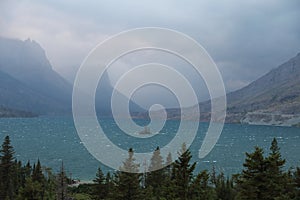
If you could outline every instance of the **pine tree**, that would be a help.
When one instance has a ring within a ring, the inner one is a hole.
[[[272,196],[273,198],[280,197],[283,193],[284,185],[288,183],[286,183],[287,179],[285,174],[284,174],[282,169],[285,163],[285,160],[281,158],[280,147],[279,149],[278,144],[276,138],[274,138],[271,144],[270,150],[271,150],[270,154],[269,155],[266,159],[267,163],[267,176],[268,182],[267,187],[268,185],[269,196],[271,200]]]
[[[210,177],[207,171],[205,170],[201,172],[200,172],[192,182],[189,193],[189,199],[194,200],[210,200],[215,199],[215,193],[212,187],[210,186],[209,185],[209,181]]]
[[[43,199],[41,194],[42,194],[43,191],[42,186],[39,182],[35,181],[32,180],[32,177],[27,177],[25,183],[24,187],[21,188],[19,194],[17,198],[19,200],[29,199],[36,200]]]
[[[107,199],[111,199],[111,198],[113,195],[115,191],[115,187],[113,179],[113,177],[110,172],[107,172],[105,179],[105,190],[107,195]]]
[[[136,163],[135,164],[134,152],[132,148],[130,148],[128,152],[129,156],[120,168],[121,171],[117,172],[115,176],[116,177],[116,181],[117,191],[115,198],[117,199],[132,200],[139,200],[141,199],[141,195],[140,180],[141,174],[139,174],[139,169],[140,165]]]
[[[296,193],[295,191],[296,195],[296,199],[299,200],[300,200],[300,167],[297,167],[295,172],[294,173],[294,186]]]
[[[95,183],[93,190],[93,194],[97,200],[100,199],[105,199],[107,195],[106,184],[106,178],[103,173],[100,167],[99,167],[96,174],[96,178],[92,181]]]
[[[270,149],[271,151],[268,157],[265,158],[263,155],[263,150],[258,147],[255,148],[255,152],[251,154],[246,153],[247,158],[244,164],[245,169],[242,173],[238,180],[239,192],[238,197],[242,199],[259,199],[272,200],[276,198],[285,198],[283,193],[285,189],[289,187],[288,184],[288,177],[286,173],[283,173],[282,169],[285,162],[285,160],[281,158],[280,150],[277,143],[276,139],[274,138],[271,145]]]
[[[25,177],[27,177],[31,176],[32,171],[32,167],[30,163],[30,162],[29,160],[24,168]]]
[[[161,148],[157,147],[153,154],[149,168],[150,173],[147,173],[147,177],[146,182],[147,187],[151,187],[153,192],[154,197],[157,199],[159,199],[162,194],[162,188],[164,184],[166,176],[164,167],[163,163],[163,159],[160,153],[160,149]]]
[[[13,175],[13,184],[15,188],[15,192],[17,195],[19,188],[21,188],[24,184],[25,182],[24,169],[23,169],[21,161],[19,161],[15,160],[13,171],[14,172]]]
[[[50,200],[55,199],[56,193],[56,189],[57,185],[55,184],[57,184],[55,175],[52,173],[52,169],[48,167],[45,167],[45,173],[46,175],[44,176],[45,182],[45,199],[49,199]]]
[[[64,168],[63,161],[61,167],[60,172],[57,177],[57,182],[56,186],[57,184],[56,199],[59,200],[63,200],[67,199],[67,181],[66,174]]]
[[[195,168],[196,164],[197,163],[190,164],[190,162],[192,157],[191,153],[186,147],[185,143],[184,143],[181,150],[181,154],[177,160],[175,162],[173,166],[173,178],[174,184],[177,186],[173,189],[177,197],[183,200],[187,200],[188,198],[189,189],[193,176],[193,172]]]
[[[41,164],[39,158],[36,165],[34,165],[34,167],[32,175],[32,180],[35,181],[40,182],[38,183],[43,183],[44,181],[44,176],[42,170]]]
[[[224,173],[222,173],[217,176],[216,176],[214,184],[215,186],[215,191],[218,199],[223,200],[233,200],[235,196],[234,191],[233,182],[232,180],[228,178],[226,179],[224,175]]]
[[[165,164],[165,172],[167,176],[167,178],[171,178],[172,170],[172,154],[170,153],[168,153]]]
[[[13,199],[15,195],[15,191],[16,189],[14,183],[15,170],[14,154],[14,150],[10,143],[11,143],[10,140],[9,136],[6,136],[2,145],[2,147],[0,151],[0,199],[4,199],[8,198],[9,199]]]
[[[268,184],[266,171],[267,165],[267,163],[263,155],[263,151],[260,147],[255,147],[255,151],[252,153],[246,153],[246,157],[245,162],[243,165],[245,169],[243,170],[241,174],[238,178],[237,181],[239,193],[238,194],[238,199],[247,199],[251,200],[256,199],[268,199],[267,190],[267,184]]]

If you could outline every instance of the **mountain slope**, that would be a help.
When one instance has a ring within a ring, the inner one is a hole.
[[[271,71],[247,86],[234,92],[227,94],[227,114],[226,121],[229,123],[243,123],[263,125],[283,125],[285,126],[298,125],[300,121],[300,53]],[[209,120],[209,115],[205,114],[209,112],[210,108],[210,101],[199,103],[201,111],[204,111],[204,117],[203,120]]]
[[[38,43],[29,39],[25,41],[0,37],[0,106],[16,109],[29,111],[40,114],[49,115],[71,114],[72,89],[72,85],[51,68],[52,67],[46,56],[45,52]],[[110,100],[113,89],[110,83],[108,75],[106,74],[101,82],[100,86],[97,90],[96,101],[96,111],[102,116],[111,116],[111,111]],[[130,101],[130,107],[132,112],[143,112],[144,110],[134,103],[135,102]],[[126,100],[126,96],[120,95],[122,100]],[[84,95],[84,91],[82,91],[82,95]]]
[[[300,52],[299,54],[271,71],[245,87],[233,92],[227,94],[227,110],[226,123],[243,123],[263,125],[300,126]],[[206,101],[194,106],[186,109],[193,113],[191,110],[195,110],[195,106],[200,107],[201,115],[201,121],[209,121],[211,115],[210,111],[211,109],[211,105],[210,101]],[[175,108],[167,110],[168,116],[170,118],[180,119],[180,109]],[[195,117],[190,115],[188,118],[192,119]],[[155,114],[160,116],[159,111]]]
[[[105,73],[104,73],[99,82],[96,93],[96,100],[95,98],[96,104],[96,110],[98,114],[99,115],[110,116],[112,115],[111,106],[111,99],[114,88],[111,84],[109,76],[107,72]],[[129,108],[132,114],[133,113],[138,113],[145,112],[145,109],[141,108],[141,107],[131,100],[129,102]],[[127,97],[117,91],[115,92],[118,93],[118,102],[125,102],[127,101]],[[117,114],[122,115],[122,112]]]
[[[15,79],[23,83],[27,87],[52,101],[57,101],[57,103],[61,104],[60,107],[65,107],[64,111],[65,110],[70,110],[72,89],[72,85],[66,81],[57,73],[53,70],[46,56],[45,51],[41,48],[39,44],[34,41],[28,40],[24,41],[12,39],[2,38],[0,36],[0,70],[8,74]],[[51,109],[50,108],[47,110],[51,111]],[[35,109],[39,111],[39,108]]]
[[[20,81],[14,78],[8,74],[4,72],[0,71],[0,106],[2,106],[19,110],[31,111],[32,112],[45,114],[43,113],[53,114],[59,112],[65,111],[65,106],[58,101],[47,97],[30,88]]]
[[[247,86],[241,89],[231,93],[227,94],[228,102],[228,110],[232,112],[240,112],[247,111],[264,110],[272,112],[277,112],[285,114],[295,114],[300,113],[300,83],[300,53],[295,57],[281,65]]]

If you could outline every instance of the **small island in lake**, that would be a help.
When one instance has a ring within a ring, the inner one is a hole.
[[[150,129],[150,128],[146,126],[145,125],[144,130],[140,131],[139,134],[151,134]]]

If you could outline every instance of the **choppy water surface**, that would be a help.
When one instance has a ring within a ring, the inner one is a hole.
[[[43,165],[51,167],[56,172],[63,161],[67,171],[72,177],[84,180],[90,180],[94,178],[97,169],[101,164],[85,149],[76,132],[72,117],[39,117],[41,118],[17,119],[0,119],[0,138],[2,143],[4,136],[9,134],[16,152],[16,158],[25,162],[28,160],[35,161],[39,158]],[[273,138],[276,137],[280,146],[282,155],[287,161],[286,167],[300,166],[300,128],[286,127],[258,126],[234,124],[226,124],[218,142],[210,154],[203,159],[198,158],[198,151],[200,147],[208,126],[208,123],[200,123],[200,126],[196,138],[190,148],[192,152],[194,161],[198,162],[198,166],[197,170],[204,169],[211,170],[212,166],[228,175],[234,173],[240,172],[245,156],[245,152],[253,151],[253,147],[257,145],[264,148],[266,153],[268,153],[268,149]],[[169,141],[173,138],[179,125],[179,121],[168,121],[161,133],[149,139],[135,138],[123,133],[117,126],[112,119],[101,119],[101,125],[108,134],[109,139],[115,144],[124,149],[132,147],[138,152],[146,152],[155,148],[159,143],[159,146],[167,145]],[[142,119],[137,124],[147,124]],[[102,166],[105,171],[109,169],[106,167]]]

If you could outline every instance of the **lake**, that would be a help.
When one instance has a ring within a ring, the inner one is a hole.
[[[15,157],[24,162],[30,161],[34,162],[39,158],[42,164],[52,168],[54,172],[58,172],[62,162],[62,160],[68,175],[83,180],[90,180],[94,178],[97,169],[100,165],[105,172],[110,169],[104,166],[91,155],[86,149],[80,140],[76,132],[72,117],[40,117],[38,118],[9,118],[11,119],[4,118],[0,119],[0,134],[1,144],[5,135],[9,135],[16,152]],[[193,155],[193,161],[198,162],[196,171],[206,169],[211,170],[213,166],[216,168],[217,172],[223,172],[227,175],[240,172],[245,158],[245,152],[251,152],[256,145],[264,148],[267,154],[272,140],[275,136],[280,146],[282,155],[287,161],[286,168],[300,166],[300,128],[292,127],[257,126],[253,125],[231,124],[225,124],[223,131],[219,140],[212,151],[203,159],[198,159],[198,151],[208,127],[208,123],[200,123],[199,129],[196,137],[190,149]],[[179,121],[172,120],[168,121],[162,132],[164,134],[159,134],[143,143],[141,139],[134,138],[124,133],[120,130],[112,119],[101,119],[100,124],[106,131],[110,133],[108,136],[113,143],[125,149],[132,147],[138,152],[143,152],[156,147],[158,143],[162,146],[166,145],[170,139],[174,136],[179,125]],[[137,120],[138,124],[147,124],[142,120]]]

